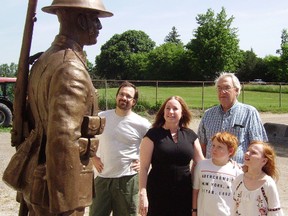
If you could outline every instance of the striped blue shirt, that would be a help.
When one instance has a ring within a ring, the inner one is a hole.
[[[211,151],[212,143],[211,139],[215,133],[223,131],[229,132],[237,136],[239,143],[237,151],[233,159],[239,163],[243,163],[244,155],[251,141],[255,140],[264,141],[268,141],[267,135],[263,125],[260,118],[258,111],[252,106],[238,102],[237,102],[226,112],[224,112],[221,105],[215,106],[207,110],[202,118],[199,126],[198,131],[199,140],[201,144],[206,144],[206,158],[211,158]]]

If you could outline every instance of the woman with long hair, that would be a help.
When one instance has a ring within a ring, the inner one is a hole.
[[[140,148],[140,161],[139,188],[140,192],[139,203],[139,213],[143,216],[147,215],[152,216],[158,216],[162,215],[169,216],[191,216],[192,206],[192,186],[190,162],[196,163],[204,158],[198,138],[195,132],[188,127],[192,116],[185,101],[180,96],[171,96],[163,103],[156,116],[152,128],[148,130],[141,143]],[[152,166],[150,171],[150,164]]]

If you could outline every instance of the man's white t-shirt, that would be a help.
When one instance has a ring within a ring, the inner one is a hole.
[[[102,117],[103,115],[106,119],[105,127],[103,133],[99,137],[99,146],[97,154],[101,159],[102,163],[104,164],[104,168],[102,172],[97,174],[98,176],[106,178],[115,178],[119,177],[133,175],[137,173],[129,167],[134,160],[139,160],[139,150],[141,141],[144,136],[149,128],[150,128],[151,124],[148,120],[133,112],[126,116],[119,116],[115,113],[115,109],[100,112],[98,115]]]

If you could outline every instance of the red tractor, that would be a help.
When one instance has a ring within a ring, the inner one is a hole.
[[[0,77],[0,87],[1,85],[0,92],[0,126],[4,127],[8,127],[12,125],[13,104],[14,96],[14,89],[16,81],[16,78],[8,77]]]

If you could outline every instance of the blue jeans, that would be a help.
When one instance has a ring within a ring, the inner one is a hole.
[[[89,216],[109,216],[112,211],[114,216],[137,216],[138,207],[138,193],[139,189],[138,182],[138,174],[130,176],[125,176],[117,178],[103,178],[98,176],[94,181],[95,192],[95,196],[89,210]]]

